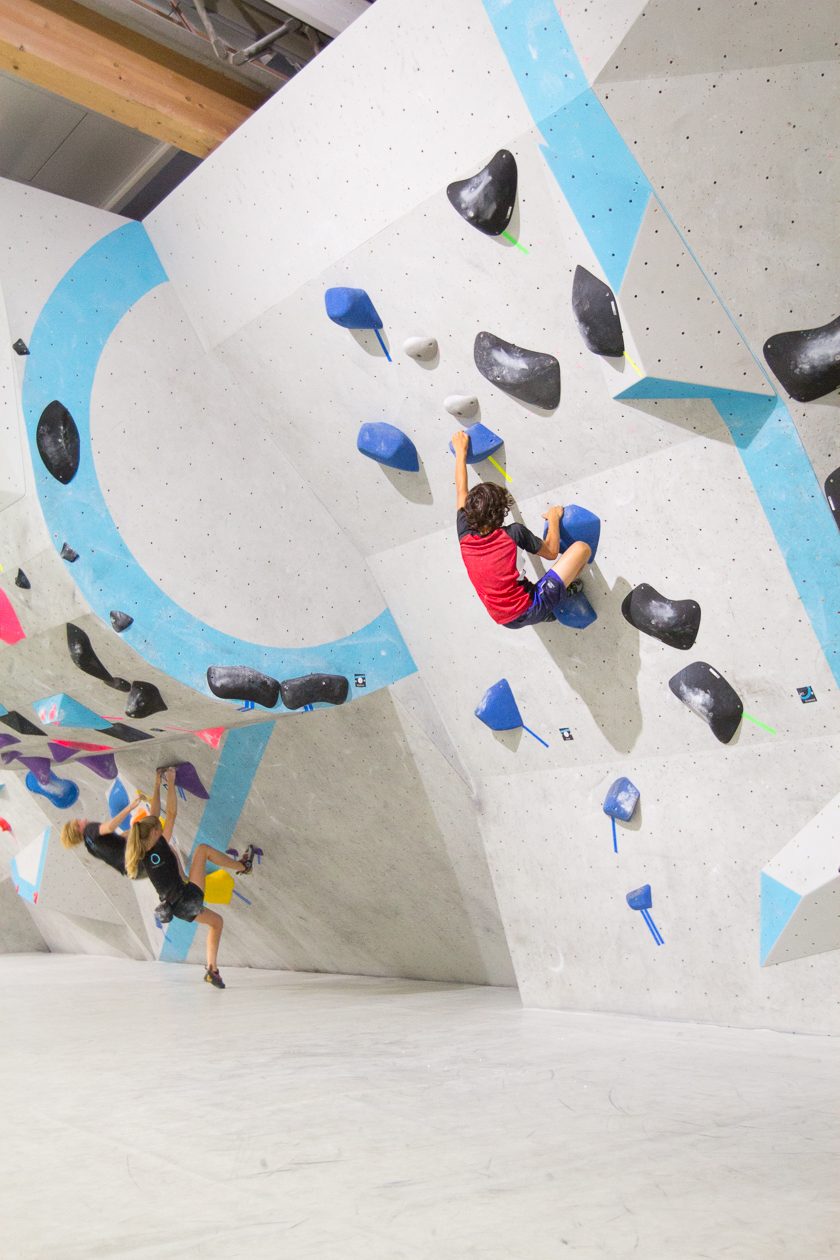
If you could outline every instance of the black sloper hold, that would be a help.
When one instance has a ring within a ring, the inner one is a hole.
[[[349,695],[349,681],[345,676],[313,673],[293,679],[283,681],[280,685],[280,694],[285,707],[294,710],[309,704],[323,702],[335,705],[343,704]]]
[[[112,676],[98,657],[87,634],[80,627],[68,622],[66,628],[67,644],[72,661],[79,669],[119,691],[129,692],[132,686],[127,680]]]
[[[24,571],[19,568],[15,580],[15,585],[22,589],[26,590],[31,589],[31,583]]]
[[[517,190],[517,166],[514,156],[504,149],[497,152],[488,164],[472,177],[451,183],[446,190],[449,201],[460,215],[472,226],[487,235],[498,236],[507,228],[513,211]]]
[[[707,723],[718,740],[723,743],[728,743],[738,729],[743,713],[743,705],[739,696],[727,681],[706,662],[697,660],[669,679],[669,688],[694,713]]]
[[[833,515],[838,528],[840,528],[840,466],[829,475],[824,484],[824,489],[828,503]]]
[[[684,650],[690,649],[696,640],[699,631],[701,612],[699,604],[693,600],[673,600],[661,595],[650,585],[642,583],[629,592],[621,606],[621,611],[626,620],[638,630],[651,636],[672,647]]]
[[[77,561],[79,557],[77,552],[64,541],[60,552],[61,558],[70,563]]]
[[[41,736],[46,738],[46,733],[17,711],[10,711],[0,717],[0,721],[21,735]]]
[[[623,356],[624,344],[621,322],[613,292],[610,287],[579,264],[574,275],[572,298],[573,312],[580,331],[589,350],[596,354],[611,357]]]
[[[148,682],[135,680],[131,684],[125,710],[126,716],[132,718],[144,718],[168,709],[158,689],[154,684]]]
[[[210,666],[207,671],[207,682],[212,693],[220,698],[254,702],[271,709],[276,706],[280,693],[280,685],[279,681],[248,666]]]
[[[825,396],[840,387],[840,316],[826,324],[815,328],[774,334],[764,343],[763,352],[768,365],[792,398],[800,402],[810,402]]]
[[[41,414],[36,431],[36,442],[39,453],[49,473],[62,484],[68,484],[74,477],[78,469],[80,457],[80,442],[78,430],[70,412],[59,401],[51,401]]]
[[[559,404],[561,392],[561,376],[559,361],[550,354],[524,349],[485,331],[477,333],[474,344],[474,360],[480,374],[503,391],[522,402],[547,410],[553,410]]]
[[[115,723],[108,727],[101,729],[97,734],[107,736],[125,742],[137,742],[153,738],[149,733],[140,729],[127,726],[121,723]]]
[[[120,634],[133,624],[134,619],[127,613],[117,610],[111,610],[109,615],[113,629]]]

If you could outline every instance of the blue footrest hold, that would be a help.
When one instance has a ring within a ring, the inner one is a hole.
[[[471,465],[486,459],[497,451],[504,444],[504,440],[481,423],[477,423],[465,429],[469,439],[469,444],[466,462]],[[454,447],[450,441],[449,448],[454,455]]]
[[[384,422],[365,423],[360,428],[357,440],[357,448],[362,454],[383,464],[400,470],[415,472],[419,470],[419,458],[415,445],[407,435],[394,426]]]
[[[622,776],[613,783],[607,792],[603,805],[604,814],[623,821],[630,821],[635,811],[641,795],[637,787],[626,777]]]
[[[582,591],[576,594],[568,595],[555,610],[554,614],[557,621],[567,627],[577,629],[584,629],[597,620],[597,614],[584,593]]]
[[[365,290],[345,287],[334,287],[326,290],[325,295],[326,313],[333,322],[344,328],[351,329],[381,329],[384,323],[375,308],[370,297]]]
[[[507,680],[503,678],[491,686],[485,693],[475,711],[475,716],[493,730],[501,731],[515,729],[524,725],[510,685]]]

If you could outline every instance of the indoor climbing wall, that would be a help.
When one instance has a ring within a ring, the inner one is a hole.
[[[452,6],[381,0],[183,183],[144,225],[80,224],[34,299],[24,296],[55,199],[27,217],[28,245],[7,251],[10,333],[32,343],[21,394],[35,483],[17,517],[26,527],[0,581],[25,635],[42,635],[47,671],[12,627],[0,663],[0,701],[42,726],[51,709],[113,750],[115,725],[153,736],[112,753],[129,793],[165,759],[190,761],[210,795],[184,801],[180,838],[262,846],[262,864],[230,894],[226,958],[256,964],[518,983],[524,1002],[823,1032],[840,1026],[830,909],[837,887],[824,836],[838,790],[836,581],[840,539],[822,483],[840,460],[830,425],[836,399],[829,308],[829,218],[806,201],[816,152],[797,135],[819,95],[820,14],[794,25],[774,3],[754,7],[731,49],[729,8],[714,0],[689,38],[671,5],[485,0]],[[598,541],[582,597],[560,622],[515,632],[491,623],[469,584],[455,540],[451,433],[471,429],[472,478],[503,482],[516,498],[514,516],[538,531],[548,504],[571,504],[564,537]],[[116,927],[154,957],[199,959],[202,941],[186,928],[155,929],[148,889],[135,887]],[[49,607],[14,586],[11,568],[42,553]],[[96,769],[73,773],[88,814]],[[27,869],[37,877],[43,852],[33,827]],[[3,191],[9,224],[20,214],[21,190]],[[56,401],[75,418],[81,455],[73,473],[73,433]],[[762,212],[736,228],[738,198]],[[44,857],[43,886],[65,876]],[[772,92],[786,103],[781,136]]]

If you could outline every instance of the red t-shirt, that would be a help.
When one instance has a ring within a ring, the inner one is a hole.
[[[499,624],[507,624],[522,615],[531,605],[533,583],[520,577],[517,566],[517,546],[534,555],[542,548],[542,541],[523,525],[516,523],[502,527],[486,535],[478,535],[471,531],[464,510],[460,509],[457,514],[457,529],[462,557],[472,584],[492,619]]]

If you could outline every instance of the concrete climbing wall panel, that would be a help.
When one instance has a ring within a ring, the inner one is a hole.
[[[236,144],[223,145],[148,218],[147,225],[158,252],[205,344],[219,343],[288,296],[335,259],[341,258],[445,185],[459,166],[479,168],[492,154],[486,151],[488,137],[517,133],[530,123],[518,96],[499,89],[508,71],[479,4],[426,4],[422,18],[401,0],[364,15],[287,87],[237,131]],[[229,252],[231,223],[236,222],[236,267],[233,273],[217,265]],[[322,149],[322,169],[300,178],[311,166],[314,142]],[[184,224],[191,223],[189,249],[184,249]]]

